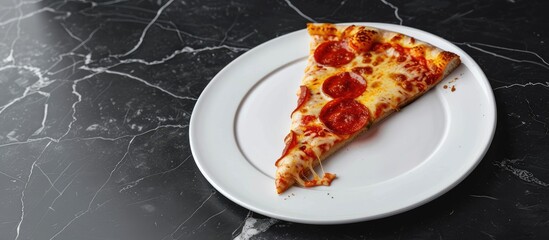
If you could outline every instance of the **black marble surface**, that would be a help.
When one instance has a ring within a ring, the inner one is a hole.
[[[520,0],[444,1],[419,0],[409,1],[316,1],[279,0],[271,1],[174,0],[136,1],[114,0],[5,0],[0,2],[0,239],[549,239],[549,47],[549,2]],[[193,160],[189,145],[189,121],[194,105],[201,92],[217,72],[244,52],[268,40],[305,27],[305,22],[379,22],[400,24],[428,31],[453,42],[471,55],[485,71],[493,88],[497,103],[498,123],[494,140],[486,156],[472,174],[456,187],[436,200],[410,211],[391,217],[362,223],[328,226],[305,225],[275,220],[249,211],[235,204],[216,191],[203,177]]]

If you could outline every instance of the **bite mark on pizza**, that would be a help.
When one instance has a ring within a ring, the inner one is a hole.
[[[322,177],[313,169],[330,155],[378,122],[421,96],[438,83],[460,64],[459,56],[403,34],[365,26],[344,26],[329,24],[308,24],[307,29],[311,38],[310,51],[301,85],[297,93],[298,99],[296,108],[291,114],[290,132],[285,139],[285,147],[280,158],[274,163],[277,168],[275,180],[276,191],[280,194],[296,183],[303,187],[328,186],[336,178],[335,174],[323,172]]]

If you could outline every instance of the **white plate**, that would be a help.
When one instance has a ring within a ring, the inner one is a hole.
[[[434,89],[399,112],[390,117],[366,134],[356,139],[324,162],[324,170],[337,174],[338,178],[328,187],[305,188],[293,187],[280,196],[276,194],[274,186],[275,161],[279,156],[284,146],[283,139],[289,130],[290,122],[289,114],[295,106],[297,99],[295,94],[299,86],[306,62],[309,38],[305,30],[288,34],[265,43],[247,52],[232,62],[216,75],[201,95],[192,114],[190,125],[190,144],[197,165],[206,178],[218,191],[239,205],[266,216],[295,222],[317,224],[334,224],[354,222],[379,218],[406,211],[436,198],[456,185],[470,173],[483,157],[491,142],[496,124],[496,108],[492,90],[483,72],[470,56],[458,47],[439,37],[423,31],[403,26],[377,23],[362,24],[403,33],[460,55],[463,64]],[[452,85],[457,90],[451,91]]]

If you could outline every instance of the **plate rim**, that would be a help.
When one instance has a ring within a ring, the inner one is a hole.
[[[421,34],[430,37],[437,37],[437,41],[441,41],[457,49],[461,50],[460,56],[468,60],[467,66],[480,84],[484,86],[483,93],[487,94],[487,99],[491,107],[486,109],[490,112],[492,119],[490,123],[491,128],[488,134],[488,138],[485,144],[473,163],[464,174],[440,191],[412,204],[409,204],[402,208],[380,214],[359,218],[333,220],[321,220],[293,217],[289,217],[255,207],[235,197],[223,188],[215,181],[213,176],[210,176],[197,155],[198,148],[196,140],[197,133],[197,114],[195,114],[205,101],[203,97],[207,95],[210,90],[214,85],[223,80],[222,75],[239,62],[239,59],[243,59],[266,46],[294,35],[305,34],[306,29],[299,30],[282,35],[261,44],[253,48],[236,58],[220,70],[207,85],[201,93],[193,109],[190,120],[189,127],[189,138],[191,151],[196,164],[202,174],[214,188],[232,201],[243,207],[267,216],[289,221],[310,224],[341,224],[357,222],[377,219],[401,213],[425,204],[437,198],[452,189],[466,178],[476,167],[484,157],[490,147],[494,137],[497,124],[497,109],[494,94],[489,82],[486,76],[476,61],[462,49],[451,42],[434,34],[415,28],[401,25],[373,22],[356,22],[352,23],[338,23],[338,25],[348,25],[353,24],[370,26],[391,31],[397,31],[390,28],[402,28],[406,31],[405,34],[412,35]],[[234,127],[238,113],[237,112],[230,116],[233,127],[232,131],[234,134]],[[237,111],[238,110],[246,96],[239,100]],[[261,78],[255,81],[254,86],[261,82]],[[248,89],[245,95],[249,94],[250,89]],[[240,146],[235,147],[241,152]]]

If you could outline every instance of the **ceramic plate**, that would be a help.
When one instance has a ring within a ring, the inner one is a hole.
[[[394,114],[323,162],[324,170],[338,175],[330,187],[301,188],[293,187],[280,196],[276,194],[274,186],[275,162],[284,147],[283,139],[289,130],[290,122],[289,114],[296,105],[296,95],[306,63],[309,39],[306,29],[282,36],[261,45],[240,56],[216,75],[205,89],[196,104],[190,123],[190,143],[194,158],[200,170],[207,179],[219,192],[239,205],[266,216],[295,222],[315,224],[340,224],[375,219],[406,211],[425,203],[446,192],[465,178],[482,159],[492,140],[496,123],[496,108],[492,90],[483,72],[470,56],[453,44],[437,36],[417,29],[396,25],[376,23],[355,23],[403,33],[460,55],[463,64],[431,91],[399,112]]]

